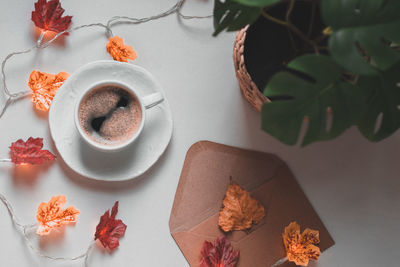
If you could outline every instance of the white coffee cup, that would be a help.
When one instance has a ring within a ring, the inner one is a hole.
[[[126,84],[119,81],[113,80],[107,80],[94,84],[83,91],[76,101],[75,111],[74,118],[76,127],[80,135],[85,142],[93,148],[100,151],[107,152],[112,152],[119,151],[125,148],[137,140],[143,129],[146,119],[146,110],[151,108],[164,101],[163,95],[159,92],[148,95],[144,97],[140,97],[134,89]],[[124,141],[113,144],[113,143],[108,144],[95,141],[95,140],[88,135],[82,127],[80,123],[79,116],[79,111],[82,101],[88,94],[97,89],[105,86],[112,86],[123,89],[129,92],[136,98],[140,105],[142,117],[141,118],[141,123],[138,129],[129,138]]]

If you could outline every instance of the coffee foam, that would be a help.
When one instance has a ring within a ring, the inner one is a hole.
[[[131,93],[125,89],[117,86],[112,85],[108,86],[102,86],[94,89],[83,98],[79,107],[78,114],[79,123],[87,136],[96,142],[103,144],[116,144],[126,142],[140,128],[142,121],[142,112],[140,104],[136,97]],[[99,131],[95,131],[91,125],[92,120],[103,116],[107,116],[100,128]],[[122,108],[117,108],[118,103],[123,96],[128,100],[127,106]]]

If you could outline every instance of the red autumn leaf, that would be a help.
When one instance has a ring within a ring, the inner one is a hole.
[[[106,211],[102,217],[101,215],[100,221],[96,228],[95,240],[99,239],[103,246],[112,250],[119,246],[119,238],[123,236],[126,230],[127,226],[120,219],[116,220],[115,218],[118,211],[118,201],[116,201],[111,211],[111,216],[109,210]]]
[[[58,33],[67,30],[71,24],[71,20],[72,16],[66,16],[62,17],[65,10],[61,7],[61,3],[57,0],[50,0],[48,3],[47,0],[38,0],[35,4],[35,9],[32,13],[31,19],[37,27],[43,30],[48,31],[52,31]]]
[[[10,147],[10,151],[11,161],[15,164],[32,164],[30,165],[41,164],[53,160],[57,157],[47,150],[42,150],[43,146],[43,138],[34,138],[30,137],[25,143],[22,139],[17,140],[17,141],[12,143]]]
[[[236,250],[234,251],[232,246],[228,239],[224,235],[215,240],[213,245],[211,242],[205,241],[201,250],[202,258],[200,262],[200,267],[235,267],[239,260],[240,252]]]

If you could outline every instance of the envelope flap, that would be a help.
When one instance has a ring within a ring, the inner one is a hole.
[[[292,221],[296,221],[300,224],[302,231],[306,228],[319,230],[321,242],[318,247],[323,251],[333,245],[334,241],[327,230],[286,164],[277,157],[270,154],[240,149],[203,141],[193,145],[187,154],[177,191],[170,219],[170,229],[172,235],[191,266],[199,266],[200,252],[204,240],[213,241],[224,233],[236,249],[240,250],[241,255],[237,267],[245,267],[250,266],[259,267],[270,266],[286,255],[282,240],[282,233],[287,225]],[[230,183],[229,177],[250,192],[251,196],[258,200],[265,208],[265,216],[263,220],[249,230],[223,233],[218,224],[219,213],[226,190]],[[292,263],[286,262],[281,267],[296,266]]]
[[[276,155],[239,149],[206,141],[202,141],[193,145],[187,153],[177,190],[171,214],[170,223],[170,228],[171,232],[184,231],[188,230],[205,220],[220,210],[220,204],[224,196],[231,177],[245,189],[251,191],[263,183],[274,177],[278,168],[284,164]]]

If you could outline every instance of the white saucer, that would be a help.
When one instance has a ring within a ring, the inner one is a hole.
[[[173,125],[171,113],[167,99],[155,107],[146,111],[146,121],[142,132],[137,141],[129,147],[119,152],[110,153],[97,151],[88,146],[81,138],[74,124],[74,108],[79,92],[93,84],[108,79],[118,80],[133,87],[141,97],[158,91],[164,93],[162,88],[151,73],[142,68],[132,64],[113,61],[96,61],[81,67],[72,74],[58,91],[51,105],[49,113],[49,120],[50,132],[59,154],[70,168],[80,175],[98,180],[109,181],[119,181],[131,179],[140,176],[156,162],[168,146],[172,135]]]

